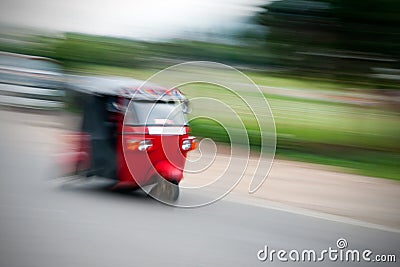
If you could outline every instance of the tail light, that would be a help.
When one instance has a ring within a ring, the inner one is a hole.
[[[152,141],[148,139],[144,140],[137,140],[133,139],[135,140],[127,140],[127,149],[130,150],[134,151],[137,150],[141,151],[145,151],[151,148],[153,145]]]
[[[197,148],[198,142],[196,137],[190,136],[189,138],[183,139],[182,144],[181,146],[182,150],[186,151],[193,150]]]

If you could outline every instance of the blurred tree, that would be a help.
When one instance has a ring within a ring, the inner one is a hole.
[[[258,13],[256,19],[259,24],[268,28],[269,33],[266,38],[267,49],[273,54],[278,62],[298,72],[313,75],[321,75],[343,79],[364,79],[369,75],[373,74],[373,69],[379,68],[398,68],[400,57],[400,2],[396,0],[383,0],[379,1],[373,0],[356,1],[344,0],[280,0],[261,6],[262,10]]]
[[[337,0],[331,0],[333,13],[335,14],[340,23],[338,35],[340,36],[340,44],[342,48],[369,53],[378,53],[392,57],[398,58],[400,54],[400,2],[396,0],[382,0],[378,1],[370,0],[359,1]]]

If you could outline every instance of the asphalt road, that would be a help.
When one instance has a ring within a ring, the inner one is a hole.
[[[345,238],[348,243],[347,249],[371,250],[374,254],[395,254],[400,261],[400,233],[312,217],[307,215],[240,203],[226,199],[205,207],[192,209],[173,208],[159,203],[140,192],[128,194],[115,193],[105,189],[101,182],[67,183],[63,180],[53,179],[55,172],[51,152],[55,147],[49,147],[47,137],[36,127],[6,116],[1,122],[0,147],[1,151],[0,162],[1,177],[0,196],[0,266],[10,267],[77,266],[276,266],[313,266],[308,262],[279,262],[276,257],[272,263],[268,260],[262,262],[257,259],[257,252],[265,246],[275,250],[312,249],[319,252],[330,247],[337,250],[336,241],[340,238]],[[339,261],[333,262],[326,256],[325,261],[319,263],[325,266],[398,266],[398,263],[381,263],[373,262],[349,263]],[[205,196],[193,195],[200,198]]]

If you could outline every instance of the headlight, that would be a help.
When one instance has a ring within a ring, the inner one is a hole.
[[[186,151],[191,150],[193,150],[197,148],[197,146],[198,142],[196,138],[192,136],[191,135],[188,139],[184,139],[182,143],[182,150]]]
[[[153,146],[152,141],[150,140],[142,140],[144,141],[140,141],[138,148],[139,151],[143,151],[147,150]]]
[[[186,139],[184,141],[183,139],[182,146],[182,150],[188,151],[187,150],[191,149],[192,144],[191,141],[192,140]]]
[[[150,140],[128,140],[127,143],[127,149],[130,150],[134,150],[145,151],[152,147],[153,145],[152,141]]]

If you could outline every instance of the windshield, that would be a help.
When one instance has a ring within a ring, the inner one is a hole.
[[[160,101],[156,102],[142,101],[134,101],[129,105],[129,109],[126,115],[126,123],[136,125],[163,125],[167,126],[180,125],[178,126],[186,125],[187,123],[186,117],[182,109],[181,103],[177,102],[168,102]]]

